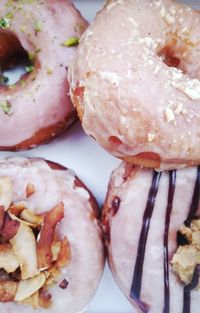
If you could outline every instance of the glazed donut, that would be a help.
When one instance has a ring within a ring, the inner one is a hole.
[[[110,181],[108,193],[103,212],[103,222],[109,258],[110,267],[115,278],[121,289],[138,312],[149,313],[199,313],[200,295],[196,289],[200,273],[196,267],[200,262],[200,243],[199,239],[200,231],[200,219],[194,220],[200,213],[200,168],[196,167],[171,171],[157,172],[151,169],[137,167],[123,162],[114,172]],[[187,231],[192,237],[192,232],[189,227],[192,221],[192,229],[198,223],[194,237],[198,238],[197,248],[190,244],[185,237]]]
[[[102,239],[102,233],[97,215],[98,209],[96,201],[90,192],[72,171],[54,163],[42,159],[8,158],[0,161],[0,286],[0,312],[5,313],[15,312],[28,313],[38,313],[46,311],[50,313],[74,313],[81,312],[94,295],[104,268],[104,251]]]
[[[200,107],[200,56],[199,51],[200,45],[199,34],[200,16],[198,12],[185,5],[169,0],[110,0],[97,15],[95,20],[85,33],[70,65],[69,76],[71,98],[76,107],[84,129],[87,134],[95,138],[97,142],[114,155],[130,163],[160,169],[171,169],[198,164],[200,160],[200,118],[199,113]]]
[[[27,72],[16,84],[8,86],[1,84],[0,89],[0,150],[18,150],[32,148],[37,145],[48,141],[68,128],[75,120],[76,115],[68,95],[69,87],[66,73],[69,60],[74,50],[73,44],[78,43],[78,39],[87,26],[86,22],[72,4],[70,0],[53,1],[55,0],[36,1],[38,0],[28,1],[1,0],[0,27],[0,67],[5,70],[15,59],[23,58],[28,55],[33,65],[27,67]]]

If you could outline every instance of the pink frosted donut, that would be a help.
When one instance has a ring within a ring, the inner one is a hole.
[[[197,288],[200,272],[197,266],[200,262],[200,252],[184,242],[184,236],[180,235],[179,229],[185,229],[184,222],[189,226],[190,221],[200,215],[200,168],[196,168],[159,172],[122,163],[114,172],[111,178],[107,197],[104,207],[103,217],[110,267],[118,284],[126,296],[139,313],[198,313],[200,305],[200,293]],[[186,250],[192,253],[181,255],[180,266],[191,269],[189,282],[185,283],[180,280],[172,265],[172,259],[176,267],[177,256],[176,252],[178,245],[182,245],[178,251]],[[193,251],[198,254],[197,262],[193,256]],[[200,226],[195,235],[200,235]],[[200,243],[198,238],[198,248],[200,247]]]
[[[77,108],[83,127],[87,134],[95,138],[97,142],[114,155],[131,163],[156,168],[175,168],[198,164],[200,160],[200,69],[200,38],[199,34],[200,16],[198,12],[185,5],[169,0],[110,0],[97,15],[95,20],[85,33],[70,65],[69,76],[71,87],[71,98]]]
[[[44,312],[53,313],[74,313],[81,312],[92,298],[100,280],[104,266],[104,249],[102,239],[102,233],[97,215],[98,206],[92,194],[76,176],[73,172],[57,164],[42,159],[8,158],[0,161],[0,309],[1,313],[19,312],[24,313],[40,313]]]
[[[24,54],[28,54],[33,63],[33,67],[26,69],[30,72],[25,75],[14,85],[10,86],[0,85],[0,150],[15,150],[31,148],[47,141],[66,130],[74,121],[76,114],[68,95],[69,89],[67,74],[68,63],[74,49],[73,45],[78,43],[78,39],[87,26],[86,22],[72,4],[70,0],[65,0],[57,1],[51,0],[39,1],[35,0],[31,1],[26,1],[2,0],[0,12],[0,63],[1,69],[6,69],[14,59],[23,58]]]

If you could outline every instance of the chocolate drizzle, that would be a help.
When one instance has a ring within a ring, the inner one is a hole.
[[[197,171],[197,175],[196,180],[194,191],[191,204],[189,213],[187,219],[187,220],[190,224],[191,219],[194,218],[197,213],[199,205],[200,197],[200,166],[199,166]],[[198,283],[199,276],[200,266],[197,266],[194,272],[193,278],[191,284],[188,285],[184,287],[183,302],[183,313],[190,313],[190,294],[192,289],[196,288],[196,287]]]
[[[158,190],[160,178],[161,178],[161,172],[155,172],[154,170],[151,186],[149,192],[146,206],[143,218],[143,222],[138,245],[137,256],[134,271],[132,284],[131,288],[130,297],[135,300],[143,313],[148,313],[149,309],[147,304],[143,303],[140,299],[141,287],[142,280],[143,268],[145,253],[147,239],[150,226],[150,223],[154,208],[156,198]]]
[[[169,183],[168,196],[168,200],[166,212],[165,221],[164,241],[164,306],[163,313],[169,313],[170,311],[170,295],[169,276],[169,261],[168,246],[168,242],[169,230],[171,211],[172,213],[173,202],[175,189],[176,179],[176,171],[170,171],[169,174]]]

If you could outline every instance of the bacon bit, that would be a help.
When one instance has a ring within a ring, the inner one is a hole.
[[[32,183],[28,183],[26,187],[26,196],[27,198],[31,196],[35,191],[35,188],[33,184]]]
[[[39,292],[39,305],[43,308],[47,309],[51,307],[52,303],[52,298],[51,294],[48,293],[43,289],[42,288]]]
[[[49,268],[47,272],[49,275],[49,276],[46,281],[45,286],[48,285],[52,285],[57,284],[58,281],[61,274],[60,270],[54,265],[53,266]],[[46,275],[46,272],[45,273]]]
[[[57,258],[56,266],[61,267],[63,267],[69,265],[70,260],[71,258],[71,254],[69,242],[66,236],[61,242],[61,246],[60,251],[58,255],[58,260]]]
[[[4,206],[0,205],[0,231],[3,227],[4,223],[5,213]]]
[[[61,221],[64,217],[64,206],[63,202],[61,202],[50,211],[48,212],[47,213],[44,219],[44,224],[41,231],[41,235],[37,246],[38,266],[39,269],[43,269],[47,268],[51,266],[53,257],[51,247],[53,241],[55,230],[57,223]]]
[[[12,238],[17,234],[20,224],[19,221],[15,220],[12,220],[8,213],[6,212],[4,212],[4,223],[2,229],[0,229],[0,236],[2,241],[5,242],[9,241]]]
[[[53,260],[51,261],[57,261],[58,257],[61,247],[61,242],[59,241],[55,242],[53,242],[52,245],[51,249],[52,249]]]
[[[26,209],[26,207],[24,203],[22,201],[21,203],[13,204],[9,207],[9,212],[14,215],[17,216],[19,216],[22,211]]]
[[[69,283],[66,279],[63,279],[59,285],[60,288],[62,289],[66,289]]]
[[[17,282],[9,281],[1,281],[0,284],[0,302],[10,302],[14,301],[17,289],[18,284]]]

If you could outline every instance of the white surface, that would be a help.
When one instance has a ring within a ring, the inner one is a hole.
[[[113,169],[121,162],[109,155],[90,138],[86,136],[81,128],[80,124],[77,123],[68,133],[55,140],[49,144],[27,152],[14,153],[0,152],[0,157],[12,155],[42,157],[57,162],[75,170],[76,174],[84,181],[93,192],[101,207],[105,198],[109,177]],[[133,312],[133,308],[122,294],[113,280],[107,266],[101,283],[95,297],[87,309],[87,313],[129,313]],[[88,20],[92,20],[95,13],[102,5],[105,2],[101,0],[91,0],[87,1],[83,0],[76,0],[75,3],[82,13]],[[200,5],[200,0],[193,1],[184,1],[196,6]]]

